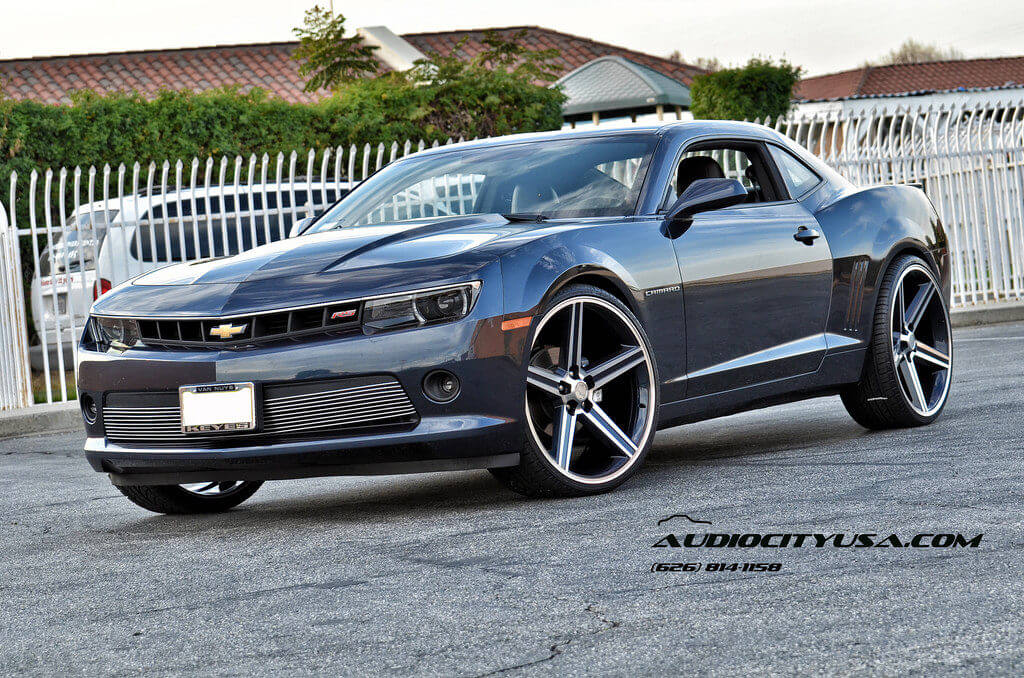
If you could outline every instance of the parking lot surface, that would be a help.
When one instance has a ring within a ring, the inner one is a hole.
[[[946,412],[932,427],[869,433],[850,420],[836,397],[766,409],[660,432],[644,470],[615,493],[591,498],[530,502],[505,490],[485,472],[270,482],[242,507],[220,516],[160,517],[133,506],[81,458],[79,433],[0,440],[0,674],[423,675],[654,674],[1023,674],[1024,658],[1024,323],[957,330],[954,383]],[[705,533],[766,534],[875,535],[873,541],[927,534],[984,535],[977,547],[816,547],[812,536],[804,547],[653,548],[668,536]],[[702,563],[698,571],[651,572],[658,562]],[[742,572],[743,563],[780,564],[778,572]]]

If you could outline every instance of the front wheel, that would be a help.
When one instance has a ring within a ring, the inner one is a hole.
[[[179,485],[143,486],[117,486],[118,490],[133,502],[141,507],[154,512],[169,514],[194,514],[223,512],[235,507],[253,495],[263,482],[247,481],[221,481],[193,483]]]
[[[491,470],[494,475],[512,490],[528,496],[578,496],[605,492],[621,484],[638,469],[653,440],[658,404],[658,377],[650,346],[642,326],[626,306],[614,296],[593,286],[574,285],[556,294],[536,320],[528,358],[524,408],[527,441],[518,466]]]
[[[884,429],[925,425],[938,418],[947,400],[952,376],[952,337],[948,310],[934,275],[920,258],[908,255],[899,257],[888,269],[879,290],[871,340],[861,380],[841,393],[842,401],[853,418],[868,429]]]

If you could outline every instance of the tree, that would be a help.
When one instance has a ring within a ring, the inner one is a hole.
[[[408,86],[415,85],[415,90],[430,103],[415,109],[421,113],[418,123],[431,130],[439,130],[452,137],[492,136],[526,131],[559,129],[562,123],[561,107],[566,98],[562,90],[538,84],[555,80],[562,69],[555,61],[560,54],[556,49],[528,50],[518,40],[525,32],[520,32],[507,41],[494,32],[487,32],[483,40],[487,48],[468,60],[458,58],[465,39],[446,56],[434,53],[416,63],[415,68],[404,74],[390,74],[376,80],[402,81]],[[348,88],[362,88],[359,83]]]
[[[316,5],[305,12],[304,27],[293,29],[293,33],[299,38],[299,44],[292,54],[292,58],[301,62],[298,74],[308,79],[303,91],[312,92],[322,89],[334,90],[346,83],[377,72],[378,64],[373,55],[375,47],[364,44],[359,35],[345,36],[345,18],[341,15],[335,16],[329,11]]]
[[[961,60],[965,58],[964,53],[954,47],[943,48],[935,44],[921,43],[909,37],[905,42],[875,62],[866,62],[865,66],[873,66],[892,65],[951,60]]]
[[[723,66],[720,60],[714,57],[699,57],[695,60],[685,62],[709,72],[713,72],[721,70]],[[671,61],[678,63],[685,63],[680,50],[675,50],[666,57]]]
[[[559,56],[559,51],[554,48],[539,50],[531,50],[523,46],[521,40],[528,34],[525,29],[518,32],[510,39],[506,40],[494,31],[486,31],[482,42],[488,47],[471,62],[492,70],[500,68],[516,77],[530,78],[534,81],[545,82],[554,82],[564,67],[554,62]],[[466,41],[465,37],[459,46]]]
[[[802,69],[783,60],[776,64],[771,60],[752,58],[744,67],[729,68],[695,77],[691,89],[691,111],[695,118],[747,120],[763,119],[787,114],[791,107],[793,87],[799,79]]]

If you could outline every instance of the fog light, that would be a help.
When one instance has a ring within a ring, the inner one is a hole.
[[[442,370],[438,370],[428,374],[424,379],[423,384],[423,390],[426,397],[432,401],[439,403],[448,403],[452,401],[459,395],[461,387],[458,378],[453,374],[447,371]]]
[[[87,424],[93,424],[96,422],[98,415],[98,406],[94,399],[89,394],[83,394],[80,400],[83,416]]]

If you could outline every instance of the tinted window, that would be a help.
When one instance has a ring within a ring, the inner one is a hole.
[[[676,171],[670,183],[668,195],[664,204],[669,205],[691,184],[700,179],[722,178],[738,180],[748,192],[747,203],[771,202],[778,199],[773,183],[770,179],[762,153],[758,147],[749,144],[711,142],[701,145],[697,148],[683,153]]]
[[[658,137],[633,133],[599,138],[577,138],[460,148],[416,156],[392,164],[365,181],[312,227],[311,232],[346,226],[491,213],[530,213],[552,218],[627,215],[633,212]]]
[[[783,179],[790,193],[791,197],[798,198],[820,182],[820,178],[801,162],[788,152],[774,145],[769,145],[771,153],[777,164]]]

